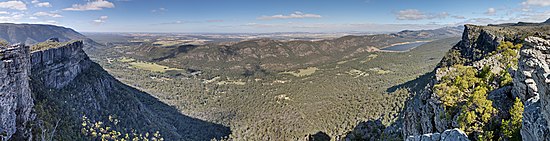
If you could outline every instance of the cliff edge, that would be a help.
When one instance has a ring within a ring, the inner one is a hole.
[[[0,47],[0,79],[3,81],[0,81],[0,140],[5,140],[12,139],[16,140],[31,139],[30,132],[30,128],[27,124],[34,118],[31,115],[31,111],[34,104],[31,95],[31,91],[29,86],[30,60],[29,47],[22,45],[13,45],[15,46]]]

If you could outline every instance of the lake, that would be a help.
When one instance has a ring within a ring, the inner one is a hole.
[[[415,42],[413,43],[403,44],[395,45],[381,49],[381,50],[392,51],[407,51],[413,48],[417,47],[426,43],[428,42]]]

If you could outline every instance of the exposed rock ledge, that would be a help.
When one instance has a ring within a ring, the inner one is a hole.
[[[49,88],[56,88],[58,89],[63,87],[69,83],[79,74],[90,67],[91,62],[86,54],[82,49],[83,43],[82,41],[77,41],[67,45],[50,49],[32,52],[31,58],[32,66],[32,74],[36,78],[41,78],[44,85]]]
[[[7,47],[8,48],[0,47],[0,120],[0,140],[6,141],[11,138],[13,140],[31,140],[30,129],[26,127],[33,118],[31,115],[31,110],[34,104],[32,98],[28,80],[30,71],[29,46],[18,45]]]
[[[521,131],[522,139],[529,141],[546,141],[550,140],[550,132],[548,123],[550,119],[550,85],[549,87],[550,80],[549,78],[550,70],[549,66],[550,62],[550,40],[534,37],[528,37],[525,41],[520,53],[520,57],[518,67],[518,73],[515,73],[515,76],[513,80],[514,86],[512,92],[514,95],[520,97],[524,104],[523,123]]]
[[[410,136],[405,140],[408,141],[469,141],[469,140],[466,134],[462,131],[456,128],[454,129],[450,129],[446,130],[442,133],[433,133],[425,134],[418,136]]]

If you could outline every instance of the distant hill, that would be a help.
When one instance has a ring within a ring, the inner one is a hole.
[[[546,21],[539,23],[526,22],[510,23],[494,24],[488,24],[488,26],[499,26],[503,27],[510,26],[536,26],[549,25],[550,23],[550,19],[546,20]]]
[[[140,43],[139,45],[124,47],[118,46],[117,50],[122,53],[130,54],[131,57],[142,60],[147,61],[161,62],[182,68],[189,68],[201,70],[211,70],[221,68],[234,72],[267,70],[278,71],[299,68],[326,63],[348,58],[352,58],[361,54],[375,51],[398,44],[403,44],[421,41],[429,41],[452,37],[457,37],[461,35],[463,27],[446,27],[432,30],[423,30],[415,31],[407,30],[396,33],[358,36],[344,36],[339,38],[316,41],[297,40],[293,41],[285,41],[270,39],[256,39],[230,43],[215,43],[203,45],[181,45],[164,47],[155,45],[149,42]],[[116,52],[111,50],[106,52]]]
[[[22,24],[4,23],[0,23],[0,38],[4,39],[11,43],[18,43],[33,44],[45,41],[51,38],[57,38],[63,42],[71,40],[82,39],[86,39],[85,36],[77,32],[72,29],[58,26],[51,25],[29,24]]]

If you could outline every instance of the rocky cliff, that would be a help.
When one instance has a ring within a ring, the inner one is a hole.
[[[513,94],[519,97],[524,101],[525,109],[523,116],[523,125],[521,131],[522,139],[528,141],[537,141],[550,140],[550,130],[549,126],[550,116],[550,77],[549,79],[550,69],[549,65],[550,61],[550,40],[536,37],[530,37],[525,40],[523,48],[521,49],[519,62],[518,73],[515,74],[514,83]]]
[[[31,52],[28,46],[21,45],[0,48],[0,105],[0,140],[98,140],[106,136],[91,135],[92,128],[87,129],[91,134],[83,134],[82,122],[105,123],[101,126],[109,126],[109,132],[119,134],[110,136],[109,139],[123,138],[124,133],[130,134],[129,139],[155,133],[155,138],[163,138],[167,140],[202,140],[219,139],[230,134],[230,129],[224,126],[204,121],[183,115],[175,109],[159,101],[151,95],[128,86],[118,81],[90,59],[82,49],[84,45],[82,41],[77,41]],[[96,133],[107,133],[107,131],[97,129]]]
[[[456,69],[450,67],[456,64],[470,65],[475,64],[477,69],[481,69],[488,62],[495,62],[491,61],[483,60],[483,58],[496,49],[499,42],[504,40],[503,36],[498,36],[489,30],[484,30],[482,27],[473,25],[466,25],[463,35],[462,40],[453,47],[445,58],[441,62],[431,75],[432,79],[426,86],[415,94],[411,99],[407,101],[404,113],[403,129],[404,137],[407,137],[413,135],[419,135],[431,133],[441,133],[448,129],[458,128],[458,123],[454,120],[458,119],[458,115],[449,118],[439,115],[445,115],[446,113],[443,100],[442,101],[440,96],[433,92],[433,86],[439,83],[443,79],[441,78]]]
[[[547,103],[550,99],[547,95],[549,67],[547,62],[550,42],[546,40],[530,36],[545,37],[550,33],[550,25],[542,24],[507,24],[483,26],[466,25],[462,40],[454,46],[430,75],[432,78],[424,88],[414,92],[412,97],[407,101],[403,114],[403,134],[406,139],[414,140],[437,133],[442,133],[455,128],[465,131],[469,139],[474,140],[490,139],[495,140],[507,140],[519,137],[519,128],[521,128],[521,139],[526,140],[549,140],[548,112],[550,108]],[[523,112],[523,126],[512,123],[517,117],[514,112]],[[518,104],[514,102],[517,96],[522,101]],[[522,102],[526,106],[514,107],[521,104]]]
[[[154,133],[158,131],[165,140],[208,140],[225,136],[230,133],[229,128],[183,115],[175,109],[159,101],[151,95],[121,83],[105,71],[102,67],[90,60],[86,53],[82,49],[84,45],[80,40],[63,46],[32,52],[31,59],[32,66],[31,77],[31,88],[36,104],[35,108],[37,112],[37,123],[43,123],[43,128],[50,130],[57,128],[57,132],[52,138],[59,140],[86,140],[94,138],[81,133],[81,125],[83,116],[90,121],[103,122],[113,130],[123,133],[130,131],[139,134]],[[112,117],[116,117],[119,122],[108,125],[108,122],[113,121]]]
[[[0,115],[0,140],[7,140],[11,138],[17,140],[31,139],[28,123],[34,118],[31,115],[31,110],[33,106],[33,102],[29,85],[30,61],[29,47],[22,45],[14,45],[16,46],[0,47]]]
[[[66,45],[62,47],[52,48],[44,50],[33,51],[31,56],[32,68],[32,75],[41,80],[46,87],[51,88],[56,88],[58,89],[63,87],[73,80],[75,77],[83,71],[88,69],[92,63],[86,54],[82,49],[83,43],[82,41],[77,41]]]

